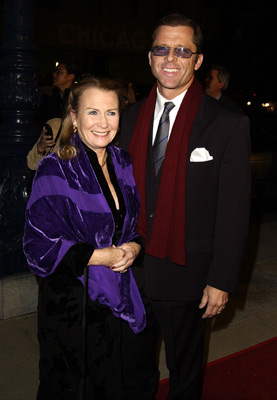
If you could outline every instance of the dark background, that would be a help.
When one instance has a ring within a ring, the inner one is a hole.
[[[204,62],[197,76],[202,82],[210,62],[222,65],[231,71],[231,79],[228,93],[242,103],[254,95],[266,101],[276,100],[277,83],[276,74],[276,13],[273,1],[255,2],[251,1],[197,0],[190,1],[178,0],[141,0],[136,2],[125,0],[34,0],[34,43],[37,50],[36,57],[40,65],[38,76],[41,87],[52,83],[51,73],[56,61],[67,59],[78,63],[82,72],[125,79],[133,83],[139,94],[146,93],[153,82],[147,58],[150,38],[153,28],[161,16],[173,12],[180,12],[193,19],[201,26],[204,38]],[[0,1],[2,11],[3,1]]]
[[[193,19],[201,26],[204,38],[204,63],[199,72],[199,79],[202,79],[209,64],[214,63],[223,65],[232,72],[229,93],[249,95],[255,93],[260,96],[276,96],[277,85],[276,72],[276,12],[273,1],[255,2],[251,1],[197,0],[192,1],[168,0],[141,0],[137,2],[122,0],[81,0],[77,1],[65,0],[36,0],[34,3],[35,45],[38,51],[37,58],[41,66],[38,76],[41,83],[46,83],[55,62],[63,58],[71,59],[79,64],[83,72],[124,78],[139,86],[150,85],[154,82],[148,66],[147,54],[149,47],[149,40],[154,26],[162,15],[173,12],[180,12]]]

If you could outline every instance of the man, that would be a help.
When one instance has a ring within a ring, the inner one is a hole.
[[[229,84],[230,78],[230,73],[226,69],[221,66],[216,65],[212,65],[210,69],[207,73],[205,80],[205,93],[211,96],[222,103],[229,107],[234,108],[238,110],[241,110],[237,104],[224,94],[222,93],[226,91]]]
[[[66,106],[70,89],[73,83],[77,78],[77,66],[73,63],[63,61],[58,64],[53,72],[53,95],[43,95],[42,100],[41,106],[37,114],[37,121],[40,126],[44,125],[47,120],[54,118],[62,118],[64,110]]]
[[[149,53],[149,63],[156,82],[147,99],[126,107],[123,112],[120,143],[123,148],[129,149],[133,162],[134,173],[141,200],[141,211],[137,230],[145,241],[145,251],[144,268],[133,268],[133,272],[144,299],[147,315],[147,326],[144,332],[136,336],[125,328],[122,333],[123,378],[127,400],[154,400],[158,382],[156,359],[156,345],[160,327],[165,344],[167,365],[170,373],[170,390],[168,399],[201,399],[201,369],[203,354],[205,320],[219,314],[223,311],[228,300],[228,293],[235,293],[244,245],[247,237],[250,196],[250,156],[249,122],[247,117],[223,106],[218,102],[202,93],[202,87],[195,77],[195,73],[201,66],[203,59],[201,48],[202,36],[200,29],[194,22],[181,15],[173,14],[162,18],[152,37],[152,47]],[[159,166],[162,158],[154,139],[163,131],[159,121],[164,109],[168,116],[163,116],[162,125],[169,125],[169,139],[161,168],[156,172],[154,164]]]

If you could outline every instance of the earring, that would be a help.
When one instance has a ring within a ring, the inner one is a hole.
[[[73,129],[74,135],[78,130],[78,129],[76,125],[73,125]]]

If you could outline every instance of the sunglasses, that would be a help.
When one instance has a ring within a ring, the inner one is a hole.
[[[174,49],[174,54],[179,58],[189,58],[194,54],[198,54],[197,52],[193,52],[190,50],[186,48],[182,47],[175,47],[177,48],[162,46],[155,46],[151,48],[151,51],[152,55],[156,56],[160,56],[164,57],[167,56],[172,48]]]

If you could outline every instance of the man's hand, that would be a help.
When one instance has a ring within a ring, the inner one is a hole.
[[[199,308],[202,309],[206,306],[206,310],[202,317],[203,319],[208,318],[210,318],[216,315],[221,313],[224,309],[228,300],[228,293],[226,292],[207,285],[203,292],[203,294]]]

